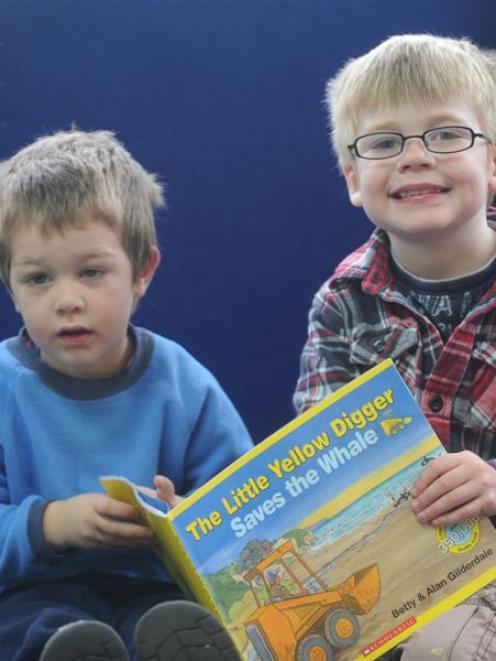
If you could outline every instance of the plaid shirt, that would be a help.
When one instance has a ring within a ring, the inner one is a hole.
[[[342,385],[388,357],[392,358],[400,373],[448,451],[471,450],[486,460],[496,456],[496,281],[467,315],[444,344],[436,326],[409,303],[396,285],[390,263],[389,240],[383,230],[375,230],[368,241],[345,259],[315,296],[309,316],[309,335],[301,357],[301,371],[293,401],[298,412],[305,410]]]

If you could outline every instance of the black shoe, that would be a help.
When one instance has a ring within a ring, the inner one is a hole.
[[[40,661],[129,661],[129,656],[123,642],[115,630],[110,626],[98,621],[88,620],[80,620],[61,627],[49,638],[41,654]]]
[[[228,633],[211,612],[198,604],[186,601],[172,601],[159,604],[147,611],[137,623],[134,636],[136,648],[140,661],[240,661],[240,656]]]

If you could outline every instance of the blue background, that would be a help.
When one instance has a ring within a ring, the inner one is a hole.
[[[160,241],[164,259],[150,292],[138,311],[135,321],[180,342],[215,373],[244,417],[256,440],[260,440],[293,417],[291,397],[298,374],[299,355],[306,336],[307,313],[313,294],[343,256],[368,236],[371,228],[360,211],[351,207],[328,147],[328,126],[323,101],[325,81],[346,58],[359,55],[393,33],[429,31],[444,35],[469,36],[485,47],[494,47],[496,4],[493,0],[347,0],[276,2],[258,0],[212,1],[16,0],[0,0],[0,158],[5,158],[38,135],[77,124],[82,129],[113,129],[139,162],[166,182],[168,210],[159,217]],[[20,323],[4,290],[0,292],[0,338],[16,334]]]

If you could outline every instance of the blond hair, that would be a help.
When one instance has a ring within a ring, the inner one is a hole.
[[[431,34],[405,34],[391,37],[360,57],[349,60],[327,84],[326,99],[330,119],[332,144],[341,167],[352,159],[347,146],[357,137],[359,122],[363,112],[370,110],[395,108],[400,105],[439,104],[451,99],[462,97],[471,101],[481,121],[483,130],[493,142],[496,138],[496,68],[494,52],[482,50],[467,38],[458,39],[435,36]]]
[[[130,260],[134,276],[149,262],[153,247],[157,245],[154,215],[155,210],[164,204],[163,189],[154,176],[136,162],[110,131],[85,132],[78,130],[56,132],[52,135],[41,137],[0,164],[0,277],[10,289],[11,237],[22,227],[35,224],[43,236],[54,231],[63,231],[65,227],[79,224],[86,218],[91,217],[101,220],[115,229]]]

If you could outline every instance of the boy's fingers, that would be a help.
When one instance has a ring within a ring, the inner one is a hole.
[[[104,497],[106,498],[97,503],[95,509],[97,513],[104,517],[125,521],[131,521],[138,522],[142,521],[142,517],[138,509],[128,504],[109,497]]]
[[[442,475],[433,481],[426,487],[422,489],[412,489],[412,497],[411,506],[414,511],[421,511],[440,499],[447,494],[453,489],[453,484],[448,475]]]
[[[120,546],[124,545],[129,546],[149,547],[154,541],[154,537],[153,533],[149,528],[145,526],[127,522],[121,522],[110,519],[105,519],[100,522],[98,529],[103,541],[114,546]]]
[[[457,488],[451,489],[436,499],[431,501],[427,505],[421,506],[420,499],[414,499],[411,504],[411,507],[420,522],[430,522],[437,525],[439,518],[449,516],[449,522],[459,521],[464,517],[460,515],[467,511],[466,516],[472,516],[481,513],[482,504],[479,497],[479,491],[476,484],[472,482],[467,482]],[[447,523],[448,519],[442,521],[442,523]]]
[[[154,483],[158,492],[166,495],[175,494],[175,488],[174,484],[170,479],[165,476],[161,475],[156,475],[154,478]]]
[[[439,478],[458,465],[458,462],[453,454],[447,454],[439,457],[428,463],[411,490],[412,496],[416,497],[428,488],[432,483],[436,482]]]
[[[154,489],[144,486],[138,486],[138,491],[148,496],[153,498],[157,498],[157,491]]]
[[[156,487],[157,491],[158,497],[165,502],[171,507],[174,507],[181,499],[176,495],[174,483],[168,478],[159,474],[154,477],[154,483]]]
[[[475,500],[465,503],[461,507],[433,518],[430,522],[431,524],[436,526],[441,525],[451,525],[465,520],[471,518],[480,516],[483,510],[482,504],[480,499],[475,499]]]

